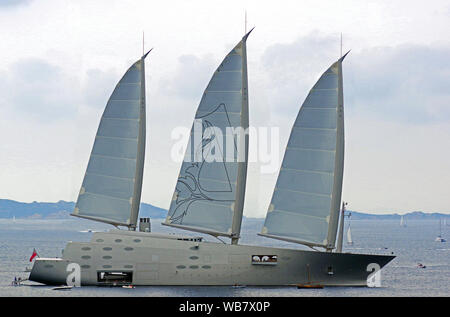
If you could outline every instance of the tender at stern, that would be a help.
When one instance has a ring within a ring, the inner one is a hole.
[[[30,273],[29,280],[49,285],[65,285],[68,274],[66,270],[71,261],[58,258],[37,258],[34,263],[34,264]]]

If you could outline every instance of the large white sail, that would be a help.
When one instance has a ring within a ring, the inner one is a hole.
[[[344,55],[329,68],[319,79],[309,93],[300,110],[292,129],[271,202],[269,206],[263,229],[260,235],[303,244],[311,246],[319,246],[332,250],[335,246],[339,217],[339,209],[341,198],[344,156],[344,127],[342,73],[342,62]]]
[[[183,164],[182,164],[172,201],[164,224],[188,230],[207,233],[217,236],[224,236],[232,238],[232,243],[237,243],[239,236],[242,218],[247,170],[248,142],[248,134],[242,133],[248,126],[248,103],[246,41],[250,31],[242,39],[228,54],[214,73],[202,97],[196,114]]]
[[[140,202],[145,151],[146,118],[145,103],[145,65],[144,60],[148,53],[143,56],[130,67],[116,86],[107,104],[101,119],[85,175],[74,211],[72,215],[93,220],[109,223],[118,226],[126,226],[134,230],[136,226]]]

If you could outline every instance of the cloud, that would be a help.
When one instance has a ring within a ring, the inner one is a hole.
[[[105,71],[98,69],[89,69],[85,72],[70,73],[62,67],[40,58],[27,58],[16,61],[5,71],[0,73],[0,104],[3,109],[9,109],[10,113],[45,123],[58,120],[70,120],[77,116],[79,110],[83,107],[97,109],[105,107],[107,101],[120,77],[113,68]]]
[[[353,50],[343,63],[345,110],[352,112],[369,114],[384,120],[415,123],[442,122],[450,122],[450,60],[450,48],[408,44],[398,45],[399,46],[367,48],[361,51]],[[319,32],[314,32],[287,44],[275,44],[267,48],[262,58],[262,62],[270,88],[273,92],[271,97],[272,111],[285,115],[289,115],[298,110],[308,92],[319,77],[338,57],[339,39]]]
[[[105,71],[98,69],[89,69],[86,73],[86,78],[82,87],[83,100],[84,104],[94,108],[99,108],[103,109],[106,105],[108,99],[112,93],[117,83],[120,79],[118,72],[114,69],[110,69]]]
[[[297,112],[307,93],[312,86],[319,77],[338,57],[338,39],[334,37],[315,31],[290,43],[279,43],[269,46],[265,51],[261,59],[262,69],[267,79],[267,89],[271,90],[269,97],[269,101],[273,113],[286,116],[292,116],[292,111]]]
[[[162,79],[159,87],[163,93],[183,99],[183,98],[190,99],[199,99],[208,82],[211,77],[214,70],[215,61],[211,55],[206,55],[202,57],[198,57],[194,55],[183,55],[178,58],[178,62],[176,67],[175,72]]]
[[[1,0],[0,3],[0,8],[5,7],[14,7],[22,5],[27,5],[33,1],[34,0]]]
[[[367,112],[384,120],[415,123],[444,122],[450,121],[450,63],[448,59],[450,52],[449,48],[432,47],[420,45],[402,45],[394,47],[383,47],[363,50],[350,59],[348,67],[345,71],[347,79],[347,94],[352,111]]]
[[[52,120],[68,118],[74,115],[79,97],[77,93],[79,90],[79,84],[76,79],[65,73],[63,69],[42,59],[36,58],[26,58],[16,62],[3,74],[1,74],[2,80],[0,91],[3,97],[1,101],[3,107],[7,107],[19,114],[47,122]]]

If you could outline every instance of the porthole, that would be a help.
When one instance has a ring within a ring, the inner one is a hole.
[[[205,269],[211,269],[211,266],[207,265],[203,265],[202,268]]]
[[[81,258],[86,260],[91,258],[91,256],[87,255],[82,256]]]
[[[192,265],[188,268],[193,269],[198,269],[198,266],[196,265]]]
[[[192,260],[196,260],[200,257],[196,256],[190,256],[189,258]]]
[[[110,251],[113,249],[110,247],[104,247],[103,250],[106,251]]]
[[[112,259],[112,257],[110,256],[103,256],[103,259]]]
[[[118,243],[122,242],[122,240],[120,239],[116,239],[115,242]]]
[[[100,242],[100,243],[105,241],[102,239],[97,239],[96,242]]]
[[[175,268],[180,269],[184,269],[187,267],[184,265],[179,265]]]
[[[129,251],[135,250],[131,247],[125,247],[124,250]]]
[[[139,239],[136,239],[132,240],[136,243],[138,243],[142,241]]]
[[[80,250],[86,251],[90,251],[92,249],[89,247],[84,247]]]

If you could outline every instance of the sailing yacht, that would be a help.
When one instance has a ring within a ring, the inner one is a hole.
[[[402,227],[406,227],[406,221],[404,220],[404,216],[401,216],[400,222],[400,226]]]
[[[75,209],[72,215],[127,228],[94,233],[90,242],[68,242],[61,258],[39,258],[35,260],[29,279],[46,284],[66,284],[72,267],[80,267],[80,285],[305,285],[366,286],[369,274],[373,274],[372,266],[382,268],[395,256],[343,253],[335,247],[342,187],[344,151],[342,64],[345,55],[331,65],[312,88],[295,121],[261,235],[265,237],[302,244],[311,248],[307,250],[246,245],[239,244],[246,183],[249,139],[246,133],[230,133],[236,128],[246,129],[249,124],[246,42],[251,30],[236,45],[217,68],[203,94],[196,113],[191,135],[164,225],[171,227],[214,236],[223,242],[208,242],[197,236],[156,233],[136,226],[141,193],[145,139],[145,91],[144,56],[129,69],[116,87],[103,114]],[[226,148],[220,143],[218,130],[229,136]],[[149,223],[144,217],[139,224]],[[229,244],[219,238],[230,239]]]
[[[351,228],[349,225],[347,232],[347,244],[349,245],[353,245],[353,242],[351,234]]]
[[[438,242],[446,242],[446,239],[442,238],[442,232],[441,223],[441,219],[439,219],[439,234],[436,238],[435,241]]]

